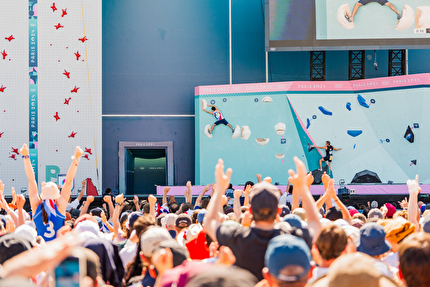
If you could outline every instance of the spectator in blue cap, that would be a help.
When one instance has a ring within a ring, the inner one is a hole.
[[[284,234],[274,237],[269,243],[265,255],[265,267],[263,269],[263,275],[270,286],[284,286],[292,284],[296,287],[306,286],[309,277],[309,273],[311,269],[311,255],[310,250],[304,240],[289,234]]]
[[[386,253],[391,250],[391,245],[386,239],[386,234],[382,225],[372,222],[363,225],[360,229],[360,245],[357,247],[357,251],[369,255],[374,258],[375,262],[375,267],[385,276],[391,279],[394,279],[394,274],[397,270],[394,270],[385,263],[381,259],[388,254]]]

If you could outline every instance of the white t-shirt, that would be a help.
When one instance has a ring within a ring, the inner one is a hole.
[[[80,202],[77,197],[76,199],[69,203],[67,203],[66,208],[66,212],[70,212],[71,209],[75,209],[79,206],[79,202]]]
[[[287,192],[285,192],[279,199],[279,205],[286,205],[287,201],[291,206],[292,204],[293,196]],[[299,196],[299,204],[301,204],[301,199]]]
[[[136,256],[137,244],[132,242],[131,240],[128,240],[124,247],[120,252],[119,254],[123,264],[124,268],[128,267],[127,266],[135,257]]]

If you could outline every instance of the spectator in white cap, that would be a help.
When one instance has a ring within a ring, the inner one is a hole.
[[[31,164],[28,146],[25,143],[21,148],[20,152],[24,160],[24,165],[26,174],[29,181],[28,188],[30,204],[33,212],[33,219],[37,227],[38,235],[42,236],[45,241],[50,241],[56,238],[58,230],[64,225],[66,208],[71,193],[72,181],[75,176],[80,158],[83,153],[82,149],[78,146],[76,147],[72,162],[67,173],[65,183],[62,189],[61,196],[56,184],[52,182],[47,183],[43,182],[40,197],[39,195],[36,181],[33,169]]]

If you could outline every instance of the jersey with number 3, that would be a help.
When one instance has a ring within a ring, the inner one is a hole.
[[[47,224],[44,224],[42,217],[42,212],[41,207],[42,203],[36,208],[36,213],[33,218],[34,221],[37,229],[38,235],[43,237],[43,238],[46,242],[49,241],[54,240],[56,237],[57,231],[64,225],[65,217],[64,215],[60,214],[55,204],[55,211],[57,215],[56,216],[51,214],[51,215]]]

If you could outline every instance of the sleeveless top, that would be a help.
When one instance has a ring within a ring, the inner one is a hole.
[[[216,111],[215,111],[213,115],[214,115],[217,121],[224,119],[223,118],[220,112]]]
[[[43,237],[46,242],[50,241],[56,238],[57,232],[64,224],[65,219],[65,215],[62,215],[58,210],[53,200],[49,200],[49,204],[51,208],[48,223],[44,224],[42,217],[42,212],[41,207],[42,203],[37,207],[36,212],[33,218],[35,224],[37,229],[38,235]]]

